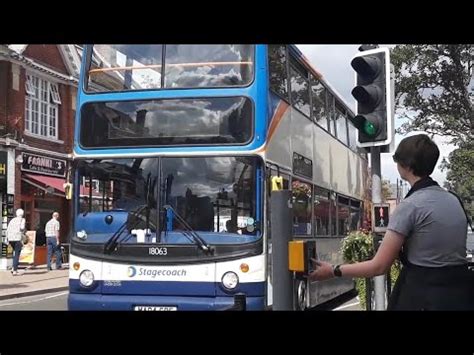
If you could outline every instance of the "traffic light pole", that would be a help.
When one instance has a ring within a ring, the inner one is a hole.
[[[381,150],[380,146],[371,147],[371,162],[372,184],[372,203],[382,203],[382,192],[381,169]],[[385,275],[375,276],[374,279],[375,306],[375,310],[385,310]]]
[[[355,86],[351,92],[356,101],[356,116],[352,119],[359,132],[357,146],[365,148],[370,148],[372,176],[372,201],[375,206],[380,206],[379,223],[375,223],[375,212],[373,208],[373,215],[374,249],[378,251],[379,241],[384,237],[380,233],[387,228],[383,219],[388,218],[388,207],[386,216],[383,212],[382,199],[381,161],[380,156],[382,152],[389,152],[394,149],[394,67],[390,62],[390,51],[386,48],[378,48],[378,45],[363,45],[358,49],[362,52],[358,54],[351,60],[351,65],[355,72]],[[385,310],[385,275],[374,277],[375,310]]]

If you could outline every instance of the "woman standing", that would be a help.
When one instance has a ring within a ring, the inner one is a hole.
[[[400,257],[403,267],[390,298],[387,310],[474,310],[474,273],[468,270],[466,251],[467,226],[468,218],[460,201],[456,196],[441,188],[429,175],[433,172],[439,157],[439,150],[435,143],[426,135],[421,134],[402,139],[393,157],[401,178],[409,182],[411,189],[403,201],[397,206],[390,219],[382,243],[373,259],[365,262],[332,266],[328,263],[314,260],[315,270],[310,276],[310,280],[323,280],[335,277],[358,277],[367,278],[384,274],[388,271],[396,258]]]

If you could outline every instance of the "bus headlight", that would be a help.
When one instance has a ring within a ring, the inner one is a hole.
[[[76,236],[80,239],[84,240],[87,239],[87,234],[85,230],[81,230],[76,232]]]
[[[222,284],[226,289],[231,290],[235,289],[237,286],[239,282],[239,279],[236,273],[229,271],[224,274],[222,278]]]
[[[94,274],[89,270],[86,270],[82,271],[79,277],[80,284],[85,287],[89,287],[93,284],[94,280]]]

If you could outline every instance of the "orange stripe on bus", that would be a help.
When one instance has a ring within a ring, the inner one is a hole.
[[[262,152],[266,150],[266,148],[273,136],[282,119],[284,115],[284,114],[289,106],[286,102],[282,101],[278,104],[278,105],[272,120],[268,129],[266,142],[264,146],[258,150],[258,152]]]
[[[282,119],[284,114],[289,106],[286,102],[282,101],[280,101],[280,102],[275,113],[270,125],[268,132],[267,139],[267,144],[268,144],[274,134]]]

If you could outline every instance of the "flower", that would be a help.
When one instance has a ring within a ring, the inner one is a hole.
[[[312,191],[311,190],[311,186],[308,184],[295,180],[292,183],[292,188],[294,196],[298,196],[302,197],[303,196],[307,198],[311,198]]]

